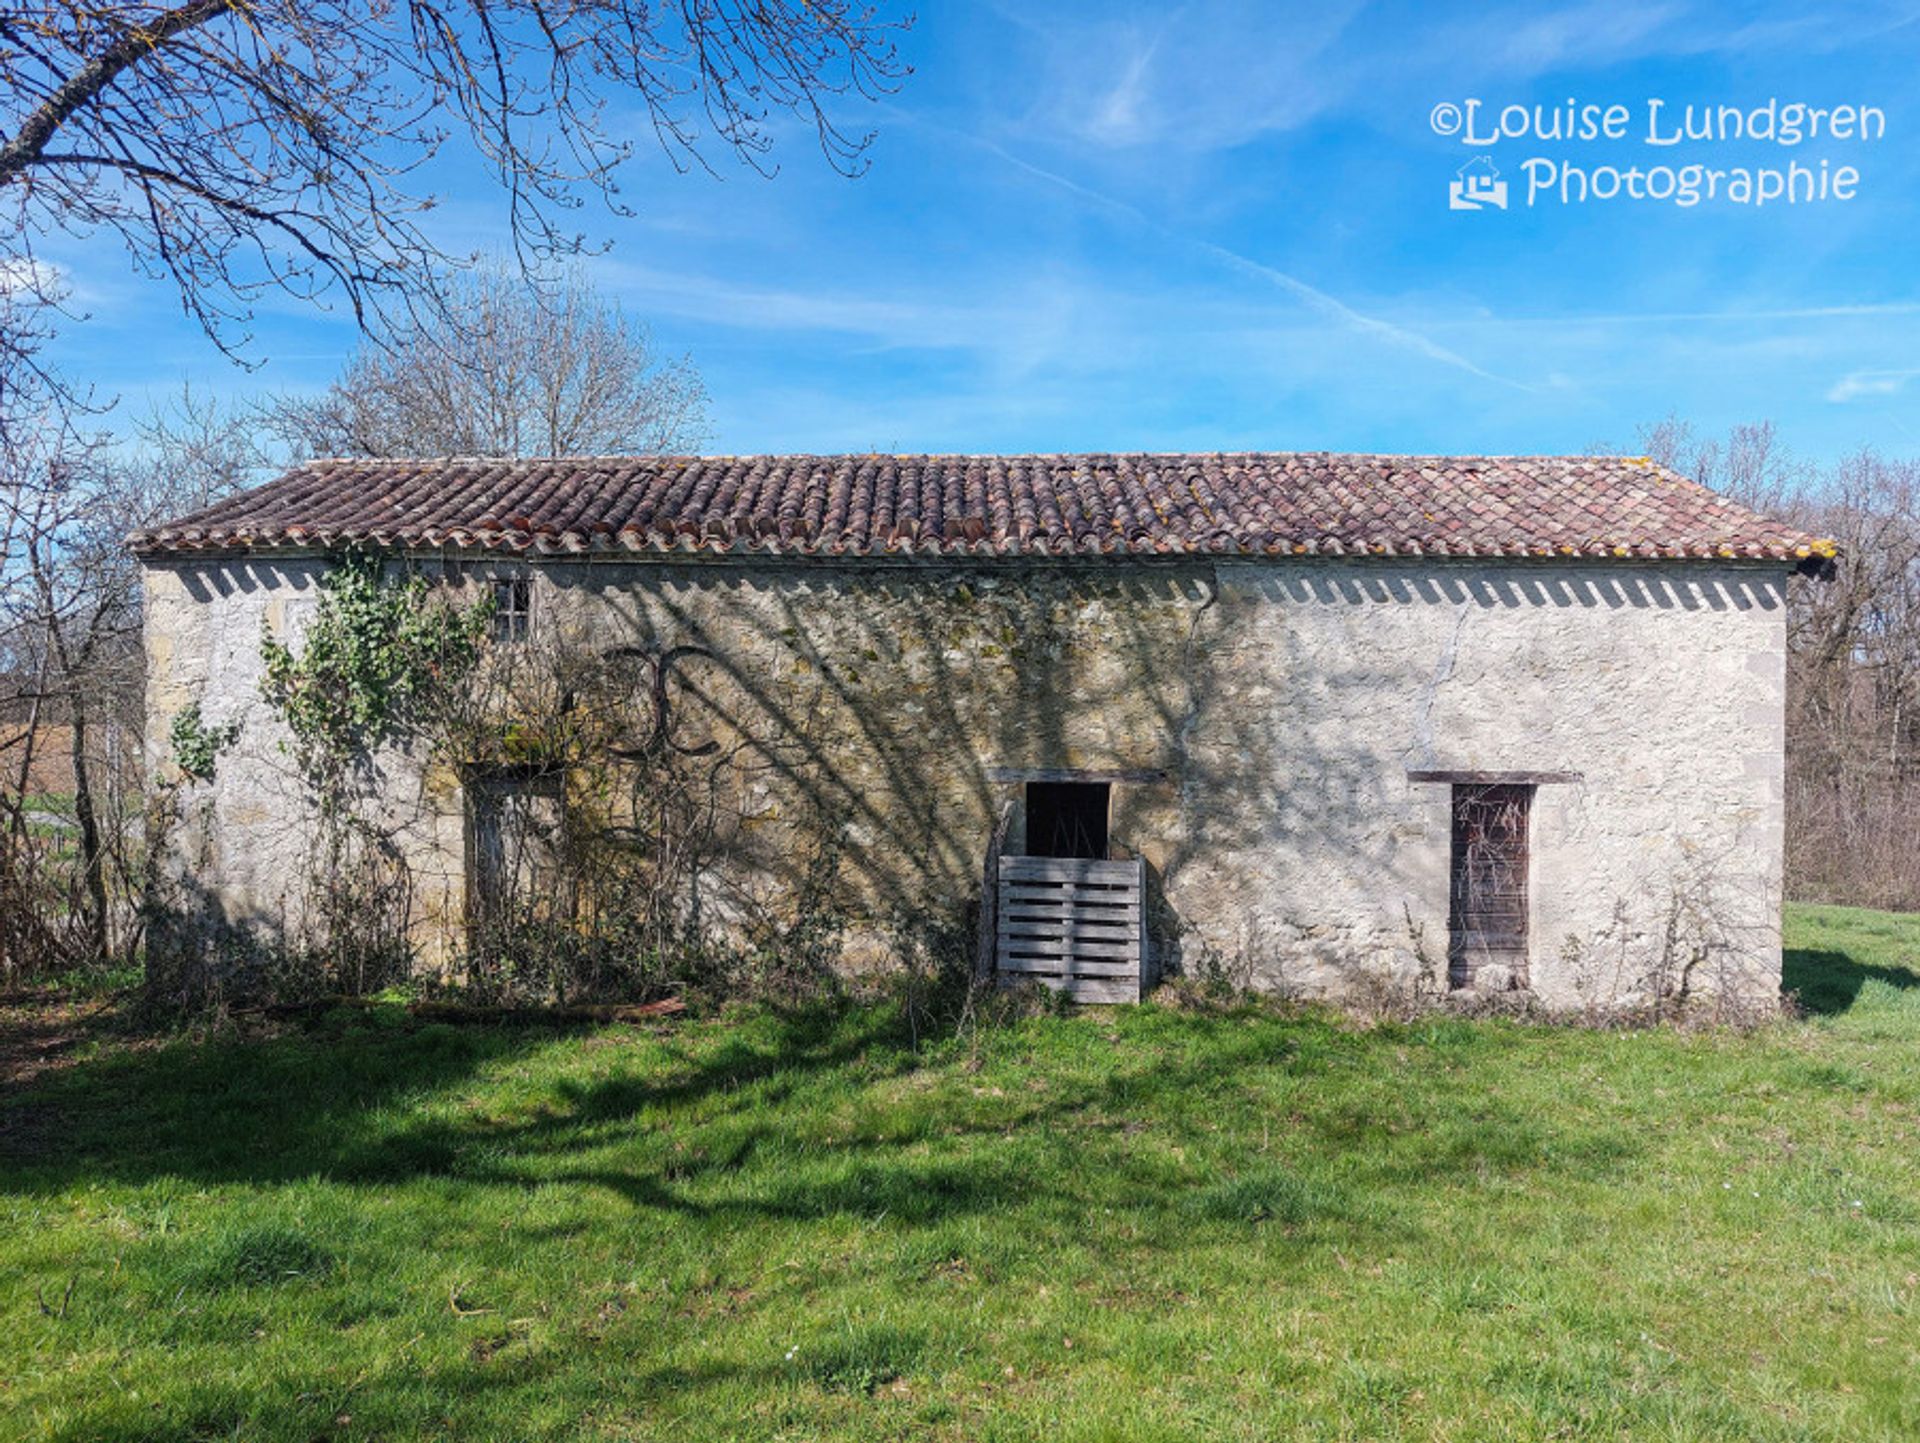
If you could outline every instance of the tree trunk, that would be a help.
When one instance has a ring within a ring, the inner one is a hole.
[[[70,752],[75,789],[74,807],[87,908],[86,923],[86,947],[91,960],[102,960],[108,955],[109,915],[104,872],[105,860],[94,802],[86,748],[88,731],[85,710],[76,698],[71,705]]]

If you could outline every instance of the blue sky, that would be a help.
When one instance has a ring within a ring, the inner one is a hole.
[[[723,162],[718,179],[647,161],[624,187],[639,216],[602,227],[613,248],[590,271],[669,350],[691,352],[712,391],[712,450],[730,452],[1322,449],[1416,452],[1550,452],[1630,445],[1637,425],[1675,412],[1708,432],[1771,418],[1792,450],[1828,459],[1868,444],[1890,454],[1920,454],[1920,108],[1908,98],[1920,52],[1920,3],[1795,6],[1620,1],[1570,5],[1150,3],[980,4],[933,0],[904,44],[917,72],[894,98],[845,119],[881,131],[863,179],[835,176],[797,127],[779,136],[780,174],[768,181]],[[355,342],[348,323],[285,303],[258,316],[253,371],[236,370],[181,317],[173,294],[133,275],[108,237],[60,252],[89,318],[62,341],[62,359],[133,408],[183,381],[226,395],[323,386]],[[1857,195],[1821,204],[1523,203],[1522,163],[1533,155],[1585,166],[1856,167]],[[1657,96],[1669,106],[1877,106],[1886,119],[1882,138],[1645,146],[1645,108]],[[1515,138],[1484,149],[1434,132],[1434,107],[1473,98],[1487,106],[1618,102],[1634,117],[1627,139],[1570,145]],[[450,245],[499,245],[501,205],[477,179],[445,208]],[[1508,211],[1449,211],[1448,180],[1484,152],[1513,187]]]

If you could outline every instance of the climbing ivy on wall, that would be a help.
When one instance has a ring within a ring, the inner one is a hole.
[[[186,777],[196,782],[212,779],[219,754],[237,739],[240,727],[234,723],[218,726],[206,724],[199,703],[186,707],[174,717],[170,729],[171,754],[175,763]]]
[[[320,584],[318,608],[298,654],[265,627],[261,644],[265,667],[261,693],[290,729],[296,763],[323,796],[355,760],[411,730],[434,699],[463,681],[477,662],[493,610],[490,599],[463,606],[434,595],[425,577],[385,578],[376,558],[351,554],[329,571]]]
[[[394,574],[366,554],[347,554],[321,579],[317,607],[297,650],[263,626],[261,693],[291,733],[286,748],[317,805],[319,825],[312,831],[302,932],[282,969],[309,989],[360,992],[407,977],[412,961],[408,938],[410,882],[408,860],[383,819],[360,805],[376,789],[366,763],[381,745],[424,738],[438,748],[446,715],[458,709],[479,663],[493,612],[492,601],[456,604],[419,574]]]

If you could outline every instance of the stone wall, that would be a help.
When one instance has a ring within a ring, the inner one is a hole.
[[[1539,787],[1532,816],[1532,990],[1552,1007],[1606,1006],[1629,999],[1648,973],[1688,970],[1687,986],[1765,997],[1778,990],[1786,567],[1745,563],[1470,563],[1323,559],[1282,562],[920,565],[650,561],[533,563],[535,647],[580,655],[622,646],[700,647],[674,664],[673,729],[685,744],[717,739],[735,761],[731,895],[790,889],[813,828],[833,831],[844,896],[869,925],[855,940],[866,961],[885,957],[890,916],[965,916],[995,815],[1011,803],[1016,849],[1022,836],[1020,769],[1090,769],[1145,777],[1114,786],[1113,843],[1147,858],[1157,895],[1155,950],[1164,970],[1214,970],[1271,989],[1318,994],[1445,985],[1451,789],[1411,772],[1567,773]],[[231,925],[297,931],[307,818],[258,688],[261,625],[294,635],[315,604],[316,560],[158,562],[148,569],[149,741],[161,756],[172,715],[196,701],[210,724],[240,721],[243,732],[212,783],[183,788],[171,854],[179,883]],[[459,776],[399,754],[377,759],[385,822],[412,863],[416,937],[423,959],[445,962],[459,953],[465,867]],[[512,566],[478,561],[456,573],[469,586]]]

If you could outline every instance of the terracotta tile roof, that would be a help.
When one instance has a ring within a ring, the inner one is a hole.
[[[1745,509],[1645,459],[1605,457],[1436,457],[1289,453],[1281,454],[573,458],[313,461],[262,487],[129,538],[140,554],[364,546],[536,554],[703,552],[838,558],[909,555],[1087,556],[1364,554],[1369,555],[1812,558],[1832,555],[1833,545]]]

